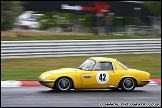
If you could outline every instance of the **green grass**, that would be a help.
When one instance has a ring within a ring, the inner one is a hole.
[[[86,35],[82,34],[84,35],[78,35],[72,34],[74,35],[47,35],[33,36],[25,35],[9,36],[1,36],[1,41],[16,41],[31,40],[90,40],[105,39],[137,39],[152,38],[157,38],[154,36],[136,36],[120,35],[90,35],[84,34]]]
[[[33,58],[15,59],[6,59],[2,60],[1,58],[1,80],[36,80],[41,73],[48,70],[63,68],[69,67],[72,68],[76,68],[83,63],[86,59],[90,57],[91,56],[83,56],[79,57],[62,57],[44,58]],[[161,54],[124,54],[120,55],[106,55],[102,57],[108,57],[115,58],[120,61],[128,67],[131,68],[142,70],[146,71],[150,73],[152,78],[158,77],[161,78]]]

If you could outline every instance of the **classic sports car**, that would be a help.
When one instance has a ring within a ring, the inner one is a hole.
[[[77,68],[63,68],[56,70],[52,70],[45,72],[40,75],[38,79],[39,83],[54,90],[61,91],[68,91],[71,89],[116,89],[120,88],[124,91],[132,91],[137,87],[142,87],[146,85],[150,82],[150,73],[144,71],[133,69],[131,69],[127,67],[123,64],[115,59],[111,58],[101,57],[92,57],[88,59],[82,64]]]

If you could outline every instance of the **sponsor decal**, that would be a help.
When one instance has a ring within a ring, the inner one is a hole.
[[[74,10],[82,10],[82,7],[79,5],[74,6],[70,6],[67,4],[62,4],[61,7],[61,9]]]
[[[92,76],[86,75],[87,76],[83,76],[83,78],[92,78]]]
[[[91,11],[96,11],[98,15],[99,14],[103,14],[104,12],[104,10],[109,10],[110,9],[110,5],[106,3],[96,2],[95,1],[93,6],[83,6],[79,5],[71,6],[67,4],[63,4],[61,5],[61,9],[74,10],[78,10]]]

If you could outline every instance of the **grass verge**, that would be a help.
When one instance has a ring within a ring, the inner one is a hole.
[[[43,58],[33,58],[15,59],[1,59],[1,80],[36,80],[41,73],[45,71],[50,70],[56,69],[69,67],[72,68],[76,68],[83,63],[86,59],[90,57],[91,56],[81,56],[79,57],[61,57]],[[161,78],[161,54],[124,54],[120,55],[106,55],[102,57],[108,57],[115,58],[127,66],[127,67],[137,69],[146,71],[150,73],[151,74],[151,78]]]
[[[137,39],[154,38],[158,38],[155,36],[137,36],[121,35],[116,34],[108,35],[103,34],[95,35],[91,34],[93,33],[83,33],[67,32],[58,32],[60,33],[54,32],[1,32],[1,41],[21,41],[25,40],[23,41],[34,40],[90,40],[107,39]]]

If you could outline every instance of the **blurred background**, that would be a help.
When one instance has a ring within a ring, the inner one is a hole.
[[[11,30],[15,31],[22,30],[28,30],[55,32],[68,32],[89,33],[93,33],[94,35],[101,34],[107,34],[110,32],[115,34],[138,35],[154,35],[161,36],[161,1],[1,1],[1,31]],[[110,19],[110,20],[106,17],[109,15],[114,14],[114,17]]]

